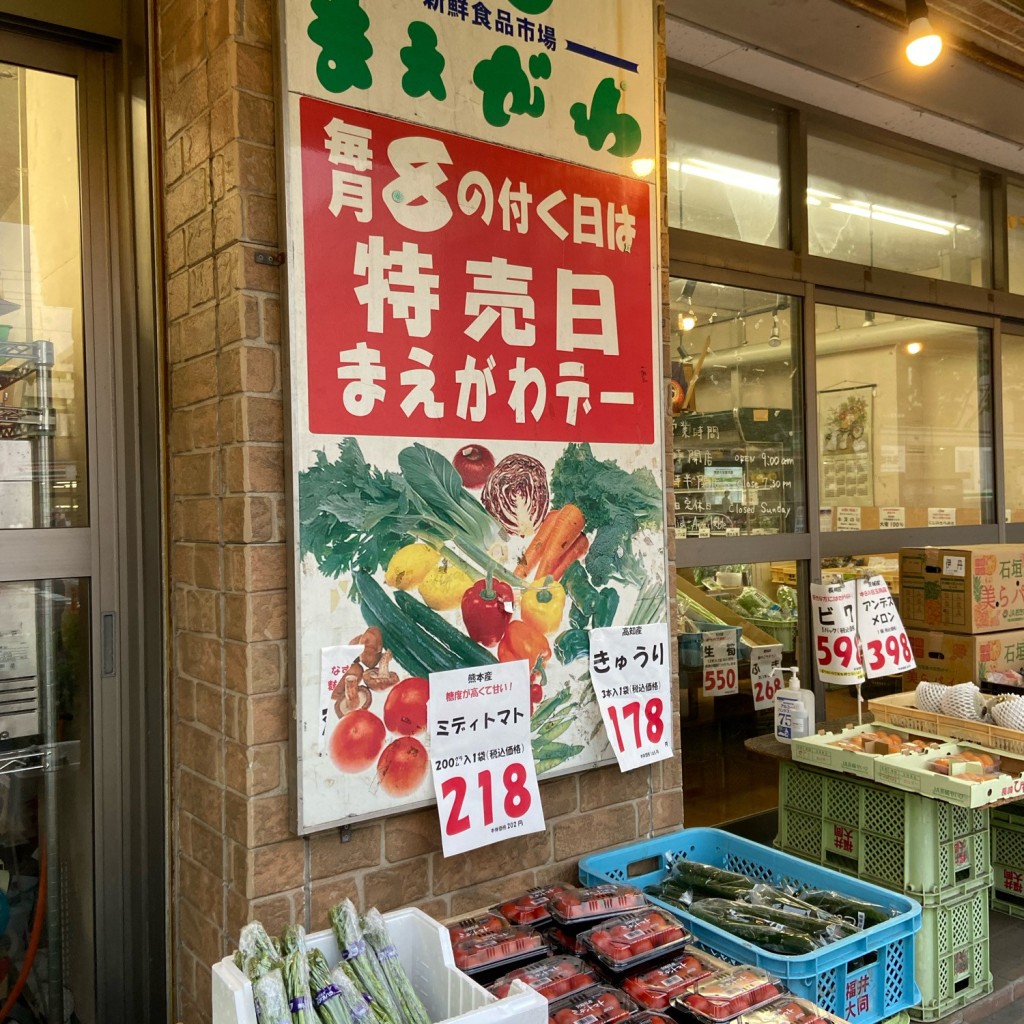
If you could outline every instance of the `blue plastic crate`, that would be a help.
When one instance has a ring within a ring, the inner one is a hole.
[[[874,1024],[920,1002],[921,996],[914,979],[914,936],[922,924],[922,907],[912,899],[717,829],[694,828],[623,846],[584,858],[579,865],[579,879],[586,885],[607,881],[622,882],[642,887],[662,881],[674,861],[687,859],[742,873],[756,881],[781,886],[829,889],[880,905],[896,913],[892,919],[804,955],[788,956],[768,952],[653,897],[651,901],[682,915],[697,940],[707,948],[739,963],[755,964],[780,978],[791,991],[856,1024]]]

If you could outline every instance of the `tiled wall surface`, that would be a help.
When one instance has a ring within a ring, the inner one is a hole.
[[[287,269],[256,264],[255,253],[279,250],[275,68],[277,11],[272,0],[159,0],[157,5],[158,109],[162,170],[171,471],[168,485],[171,623],[171,815],[174,910],[173,968],[176,1018],[190,1024],[210,1020],[210,965],[234,948],[241,925],[257,916],[273,931],[294,920],[325,928],[327,907],[343,895],[384,910],[412,902],[441,917],[472,910],[517,887],[572,875],[580,855],[657,830],[677,827],[683,818],[679,759],[623,776],[614,767],[547,782],[541,789],[549,830],[450,860],[442,859],[436,814],[425,810],[353,827],[347,842],[337,830],[302,840],[294,834],[289,802],[288,582],[291,556],[286,540],[280,286]]]

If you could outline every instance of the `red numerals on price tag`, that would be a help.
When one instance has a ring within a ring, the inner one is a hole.
[[[705,669],[703,689],[706,695],[719,696],[738,692],[738,678],[736,668],[730,666],[726,668]]]
[[[816,639],[818,664],[823,667],[830,665],[835,661],[841,664],[843,668],[848,668],[852,665],[860,664],[860,656],[853,636],[847,635],[841,635],[831,638],[831,643],[828,636],[818,635]]]
[[[628,703],[619,708],[614,705],[609,706],[608,713],[613,725],[617,747],[620,752],[626,751],[627,742],[631,741],[634,748],[639,749],[645,740],[652,744],[657,744],[661,741],[665,728],[664,717],[664,702],[660,697],[649,698],[643,706],[638,700]]]
[[[496,795],[501,801],[505,816],[510,819],[522,818],[529,810],[532,802],[531,794],[526,785],[528,776],[525,766],[517,761],[507,765],[501,775],[501,791]],[[470,814],[465,813],[470,781],[464,776],[458,775],[445,779],[441,785],[442,799],[453,798],[444,827],[447,835],[455,835],[468,831],[473,825]],[[476,784],[480,794],[483,826],[490,826],[494,820],[494,787],[491,770],[485,769],[477,773]]]
[[[869,670],[873,672],[880,670],[888,663],[894,666],[904,664],[913,660],[913,656],[908,637],[904,631],[899,634],[889,634],[883,639],[872,639],[867,642],[867,652],[869,656]]]
[[[781,677],[774,674],[765,680],[757,679],[752,679],[755,707],[765,703],[773,702],[775,696],[782,686],[782,681]]]

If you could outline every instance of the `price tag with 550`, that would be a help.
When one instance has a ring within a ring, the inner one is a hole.
[[[703,681],[703,691],[706,696],[724,696],[738,693],[737,630],[733,628],[701,632]]]
[[[447,857],[506,839],[544,830],[545,825],[530,742],[529,664],[525,660],[431,674],[428,708],[429,751],[441,830],[443,855]]]
[[[621,770],[625,771],[672,756],[672,713],[669,689],[670,675],[668,626],[665,622],[635,626],[598,628],[591,631],[590,650],[591,677],[606,730]]]

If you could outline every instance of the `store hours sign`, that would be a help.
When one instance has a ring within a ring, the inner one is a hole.
[[[283,4],[289,324],[295,585],[299,829],[301,833],[439,800],[452,821],[449,792],[439,793],[427,716],[433,680],[450,671],[491,670],[522,660],[529,673],[529,759],[536,776],[573,771],[613,760],[587,658],[592,630],[667,621],[658,255],[653,178],[656,139],[653,4],[608,0],[514,0],[491,4],[440,0],[288,0]],[[345,685],[325,700],[321,652],[356,647],[360,657],[344,667]],[[537,599],[547,575],[566,581]],[[469,776],[465,796],[483,799],[481,786]]]

